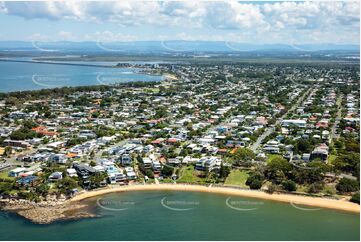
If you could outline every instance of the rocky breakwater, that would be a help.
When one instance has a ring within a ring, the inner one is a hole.
[[[36,203],[31,201],[26,200],[14,199],[0,199],[0,208],[5,211],[15,212],[19,215],[35,223],[40,224],[49,224],[56,221],[63,220],[70,220],[75,219],[96,217],[97,215],[89,210],[89,205],[83,203],[75,202],[70,202],[66,200],[48,201],[44,201]]]

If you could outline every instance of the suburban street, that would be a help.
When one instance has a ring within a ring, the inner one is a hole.
[[[304,100],[309,94],[312,89],[312,87],[311,87],[304,93],[290,109],[275,122],[275,124],[267,128],[265,132],[260,136],[258,138],[255,143],[253,143],[250,149],[254,152],[258,149],[261,144],[262,144],[263,140],[275,131],[277,125],[281,123],[281,122],[287,115],[288,114],[294,111]]]
[[[332,143],[334,138],[336,138],[336,130],[341,119],[342,111],[341,105],[343,97],[344,96],[340,95],[337,100],[336,102],[337,108],[337,116],[335,120],[334,125],[332,127],[330,137],[330,143]]]

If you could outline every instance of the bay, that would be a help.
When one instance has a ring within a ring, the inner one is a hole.
[[[231,197],[216,194],[172,191],[139,191],[137,192],[116,193],[90,199],[84,202],[91,204],[94,210],[100,217],[70,221],[57,222],[49,225],[42,225],[34,224],[14,214],[5,212],[0,212],[0,240],[7,240],[333,240],[358,240],[360,236],[359,231],[360,222],[359,215],[333,210],[308,207],[242,197]]]
[[[35,90],[68,86],[108,85],[120,83],[142,81],[146,82],[163,80],[164,76],[153,75],[141,73],[139,69],[129,68],[114,68],[98,66],[87,66],[81,65],[86,63],[72,63],[80,65],[69,65],[30,62],[32,63],[6,61],[0,61],[0,92],[6,92],[30,90]],[[100,63],[91,63],[94,65]]]

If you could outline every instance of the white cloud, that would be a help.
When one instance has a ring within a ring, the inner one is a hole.
[[[176,28],[180,27],[192,29],[208,28],[216,30],[241,31],[242,35],[269,36],[280,39],[295,35],[295,33],[309,35],[311,39],[313,33],[319,33],[317,39],[324,39],[329,37],[332,32],[336,35],[343,35],[348,34],[358,40],[359,36],[350,32],[359,33],[360,17],[360,2],[313,2],[309,1],[303,2],[277,2],[260,4],[256,2],[251,4],[242,2],[231,1],[225,2],[217,1],[213,2],[205,1],[134,1],[99,2],[70,1],[48,2],[4,2],[0,4],[0,13],[19,16],[29,19],[35,18],[48,19],[54,21],[65,19],[83,22],[108,23],[124,26],[143,26]],[[119,36],[111,36],[117,39]],[[321,38],[323,32],[325,37]]]
[[[3,13],[7,13],[7,8],[6,10],[5,3],[4,2],[0,2],[0,14]]]
[[[355,24],[359,27],[360,11],[360,5],[356,2],[281,2],[283,3],[265,4],[264,11],[270,22],[281,21],[286,26],[300,28],[324,28],[322,29],[336,27],[349,26]]]

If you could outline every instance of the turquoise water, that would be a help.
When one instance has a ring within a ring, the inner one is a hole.
[[[101,217],[97,218],[58,222],[50,225],[39,225],[33,224],[11,213],[0,213],[0,240],[7,240],[358,240],[360,235],[359,231],[360,221],[358,215],[325,209],[317,209],[301,206],[297,208],[287,203],[280,203],[253,199],[203,193],[154,191],[152,192],[132,192],[112,194],[97,198],[93,198],[87,202],[92,204],[95,210]]]
[[[28,63],[5,61],[0,61],[0,92],[6,92],[28,90],[35,90],[47,88],[52,88],[66,86],[75,86],[98,85],[103,84],[103,85],[128,82],[141,81],[159,81],[164,78],[161,76],[149,75],[141,73],[137,73],[137,69],[119,68],[111,68],[92,66],[70,65],[36,63]]]

